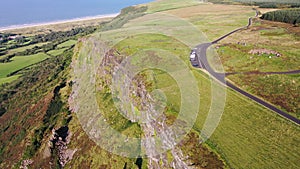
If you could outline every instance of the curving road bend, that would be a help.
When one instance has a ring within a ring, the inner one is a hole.
[[[221,73],[215,72],[208,62],[207,56],[206,53],[208,48],[212,45],[216,43],[234,33],[249,27],[252,23],[252,18],[249,18],[249,22],[247,26],[237,29],[227,34],[212,42],[208,43],[204,43],[196,46],[194,50],[195,50],[197,59],[199,63],[199,67],[205,69],[208,73],[209,75],[213,77],[217,80],[222,84],[241,94],[254,101],[275,112],[279,115],[299,125],[300,124],[300,120],[297,118],[277,108],[273,105],[249,93],[236,86],[225,79],[226,73]],[[297,72],[292,72],[295,73]]]

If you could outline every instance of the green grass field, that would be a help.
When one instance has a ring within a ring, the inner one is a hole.
[[[230,90],[227,91],[226,107],[218,127],[210,139],[212,143],[211,147],[221,154],[229,164],[230,167],[235,168],[283,168],[288,165],[292,168],[297,168],[299,164],[298,158],[300,154],[299,142],[300,134],[300,130],[299,126],[287,121],[273,112]],[[201,108],[195,127],[196,130],[201,130],[206,112],[209,110],[210,101],[209,97],[210,89],[210,84],[207,77],[195,70],[195,74],[198,78],[200,86],[199,87],[202,98],[200,102]]]
[[[38,43],[36,44],[29,45],[27,46],[21,47],[14,49],[8,51],[11,53],[16,53],[26,51],[24,50],[35,48],[33,47],[38,46],[39,47],[44,45],[48,43]]]
[[[39,43],[26,46],[14,49],[10,50],[9,49],[9,53],[16,53],[26,51],[24,50],[35,48],[33,47],[38,46],[39,47],[44,45],[48,43],[47,42],[45,43]]]
[[[218,53],[220,53],[224,68],[226,72],[248,72],[252,71],[269,72],[282,72],[287,71],[296,70],[300,69],[300,66],[297,61],[300,56],[300,50],[296,48],[289,50],[285,50],[281,47],[272,46],[266,45],[258,47],[251,44],[249,44],[246,46],[236,44],[232,44],[227,46],[223,46],[218,49]],[[284,53],[282,57],[271,56],[266,54],[264,55],[255,55],[248,53],[252,49],[267,49],[279,51],[280,53]]]
[[[69,40],[67,41],[62,43],[57,46],[57,48],[62,48],[69,47],[76,44],[78,42],[75,40]]]
[[[66,41],[58,45],[57,45],[56,49],[48,51],[47,54],[51,55],[52,56],[56,56],[61,55],[65,50],[66,52],[67,48],[71,47],[71,46],[76,44],[78,42],[75,40],[69,40],[67,41]]]
[[[13,76],[6,77],[4,78],[0,78],[0,85],[3,84],[12,82],[18,79],[21,75],[15,75]]]
[[[38,53],[38,54],[26,56],[16,56],[12,59],[11,60],[13,61],[6,63],[0,63],[0,78],[5,78],[10,74],[14,72],[18,71],[24,68],[42,61],[48,58],[49,58],[49,56],[43,53]]]
[[[66,48],[62,48],[60,49],[55,49],[47,52],[47,54],[51,55],[52,56],[56,56],[60,55],[66,50],[68,49]]]
[[[39,44],[35,44],[22,47],[17,48],[9,50],[8,49],[8,53],[6,55],[0,56],[0,59],[12,54],[14,54],[20,52],[24,52],[25,50],[34,48],[36,46],[42,46],[48,43],[37,43]]]

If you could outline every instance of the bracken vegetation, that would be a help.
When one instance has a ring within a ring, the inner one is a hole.
[[[64,101],[60,101],[60,90],[65,87],[66,81],[66,72],[68,67],[69,67],[72,55],[72,51],[68,51],[63,54],[55,58],[51,58],[29,69],[21,71],[24,75],[14,82],[2,86],[0,94],[1,109],[0,128],[1,126],[0,135],[1,144],[0,151],[0,162],[2,167],[10,166],[23,158],[25,159],[33,157],[39,149],[47,133],[49,134],[54,127],[62,124],[63,119],[67,120],[69,112]],[[25,143],[23,139],[27,140]]]

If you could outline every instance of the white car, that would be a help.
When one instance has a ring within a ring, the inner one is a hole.
[[[196,52],[193,50],[190,55],[190,60],[193,61],[195,60],[196,56]]]

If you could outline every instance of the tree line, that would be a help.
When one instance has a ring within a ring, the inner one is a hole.
[[[68,31],[66,31],[52,32],[47,34],[43,34],[35,35],[32,40],[31,43],[32,44],[38,43],[51,41],[63,39],[70,37],[72,37],[80,34],[80,35],[84,36],[88,34],[90,34],[97,30],[97,27],[93,26],[87,26],[89,27],[84,27],[74,28]]]
[[[286,1],[278,0],[207,0],[210,2],[220,4],[239,4],[253,6],[258,6],[261,8],[300,8],[300,2],[296,0],[284,0]]]
[[[264,2],[260,3],[256,3],[253,5],[258,6],[261,8],[300,8],[300,3],[288,3],[282,2],[278,3],[274,2]]]
[[[300,23],[300,9],[288,9],[284,10],[280,10],[266,13],[261,16],[261,19],[273,21],[288,23],[296,25]]]

